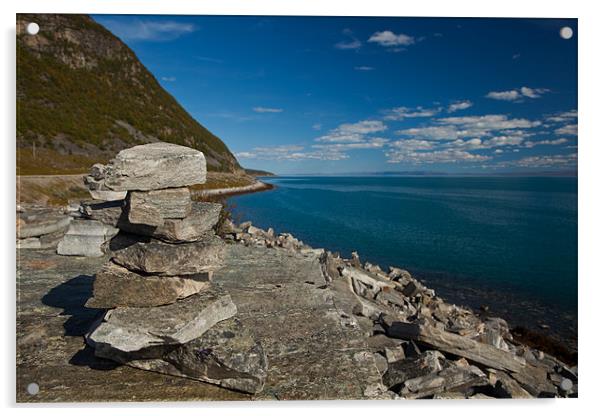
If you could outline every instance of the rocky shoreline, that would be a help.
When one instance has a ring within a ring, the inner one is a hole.
[[[93,275],[91,286],[71,313],[82,316],[77,334],[90,356],[85,363],[92,369],[104,360],[135,369],[212,384],[261,399],[366,399],[578,397],[578,368],[514,338],[507,321],[448,303],[406,270],[392,266],[386,272],[377,265],[362,261],[356,252],[348,259],[321,248],[313,248],[290,234],[261,229],[248,222],[236,225],[221,214],[221,204],[193,201],[188,186],[204,183],[206,170],[203,153],[179,146],[157,143],[124,150],[108,165],[94,165],[86,182],[93,200],[75,203],[63,210],[18,206],[17,237],[20,298],[35,305],[43,290],[51,291],[41,297],[42,304],[56,288],[44,286],[78,272],[88,263],[66,260],[91,258]],[[36,367],[40,344],[50,363],[57,347],[40,335],[39,327],[65,343],[72,333],[56,334],[35,307],[18,304],[19,377],[24,382],[36,371],[53,388],[72,383]],[[69,265],[66,272],[53,274],[35,254],[56,246],[57,256],[47,256],[58,269],[62,263]],[[74,359],[61,355],[57,367],[69,374]],[[68,294],[52,297],[52,305],[70,302]],[[215,396],[192,396],[188,398],[208,399]]]
[[[289,233],[277,233],[271,228],[263,230],[246,221],[237,226],[231,222],[226,225],[224,238],[243,245],[290,250],[318,255],[325,275],[331,284],[343,279],[348,289],[356,296],[353,314],[371,320],[374,326],[369,338],[383,337],[403,340],[403,346],[394,351],[386,347],[379,351],[385,358],[383,382],[387,388],[404,398],[486,398],[486,394],[473,392],[473,396],[465,392],[449,394],[443,392],[456,390],[453,380],[450,386],[441,386],[458,377],[463,380],[484,378],[478,382],[467,382],[474,388],[487,385],[486,390],[495,397],[529,398],[534,397],[577,397],[577,365],[571,367],[542,351],[524,345],[514,338],[505,320],[476,312],[463,307],[447,303],[406,270],[394,267],[385,272],[377,265],[361,262],[358,253],[353,251],[351,259],[342,259],[339,254],[311,247]],[[460,360],[461,367],[475,364],[472,375],[442,377],[444,372],[435,377],[436,370],[431,367],[424,379],[408,382],[405,366],[409,365],[407,358],[421,356],[420,347],[427,348],[427,352],[442,354],[437,358],[446,360],[444,353]],[[404,362],[400,386],[392,375],[398,362]],[[478,370],[486,368],[486,374]],[[571,389],[564,390],[570,383]]]

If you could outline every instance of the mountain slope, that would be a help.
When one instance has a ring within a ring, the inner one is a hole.
[[[85,15],[19,14],[17,18],[17,174],[73,173],[86,171],[92,163],[107,161],[121,149],[158,140],[180,144],[199,149],[206,154],[209,171],[242,172],[238,162],[223,142],[197,122],[159,84],[155,78],[139,61],[133,51],[106,29]],[[25,32],[26,24],[32,20],[40,25],[40,32],[33,37]]]

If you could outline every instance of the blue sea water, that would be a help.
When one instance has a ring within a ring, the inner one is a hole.
[[[449,300],[474,306],[490,303],[516,323],[548,324],[560,331],[576,331],[577,301],[577,178],[563,177],[278,177],[264,180],[277,186],[273,191],[235,196],[229,199],[236,220],[250,220],[261,228],[273,227],[277,232],[289,232],[313,247],[322,247],[349,257],[352,251],[358,251],[362,260],[377,264],[384,268],[390,265],[406,268]]]

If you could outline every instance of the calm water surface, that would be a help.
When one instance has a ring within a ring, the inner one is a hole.
[[[352,250],[358,251],[362,260],[385,266],[393,265],[406,268],[424,280],[448,300],[476,307],[484,302],[515,323],[547,324],[567,337],[576,332],[577,300],[577,178],[536,177],[520,178],[496,177],[280,177],[265,180],[277,186],[273,191],[230,197],[236,220],[250,220],[261,228],[273,227],[277,232],[290,232],[313,247],[323,247],[349,257]]]

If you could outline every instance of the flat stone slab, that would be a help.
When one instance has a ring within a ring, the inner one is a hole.
[[[150,308],[143,308],[125,307],[109,310],[97,327],[93,329],[87,338],[89,344],[94,348],[97,356],[121,361],[120,354],[136,352],[147,349],[151,355],[149,358],[159,358],[153,348],[157,346],[160,351],[166,346],[174,346],[186,343],[200,336],[218,322],[233,317],[237,311],[236,307],[231,298],[224,290],[214,285],[206,290],[175,303],[169,305]]]
[[[266,355],[260,343],[255,339],[250,331],[241,324],[235,317],[218,323],[198,338],[186,344],[164,353],[160,359],[136,359],[135,355],[129,360],[123,363],[136,368],[189,378],[223,386],[227,388],[253,394],[260,392],[264,386],[268,365]]]
[[[217,236],[208,234],[201,240],[196,242],[177,244],[170,244],[155,240],[147,243],[141,242],[131,245],[114,253],[113,261],[127,269],[144,273],[172,276],[205,273],[217,270],[224,265],[225,242]]]
[[[116,156],[105,168],[104,172],[96,175],[104,180],[104,184],[113,191],[124,191],[139,190],[144,191],[168,188],[175,188],[205,183],[206,177],[206,162],[203,152],[187,147],[169,143],[158,142],[133,147],[119,152]]]
[[[33,237],[38,237],[43,235],[55,233],[66,229],[69,225],[72,219],[72,218],[63,214],[59,213],[55,210],[42,208],[33,210],[26,213],[18,213],[16,226],[17,238],[22,239]]]
[[[181,219],[187,217],[191,212],[192,206],[192,202],[189,189],[185,187],[148,191],[129,191],[127,201],[128,219],[131,224],[144,224],[154,226],[158,226],[163,224],[165,219]]]
[[[208,289],[210,285],[208,274],[199,274],[186,277],[172,276],[146,276],[131,271],[112,262],[107,262],[100,271],[96,273],[94,281],[93,297],[87,301],[86,306],[90,308],[142,307],[152,307],[170,304],[204,290]]]

